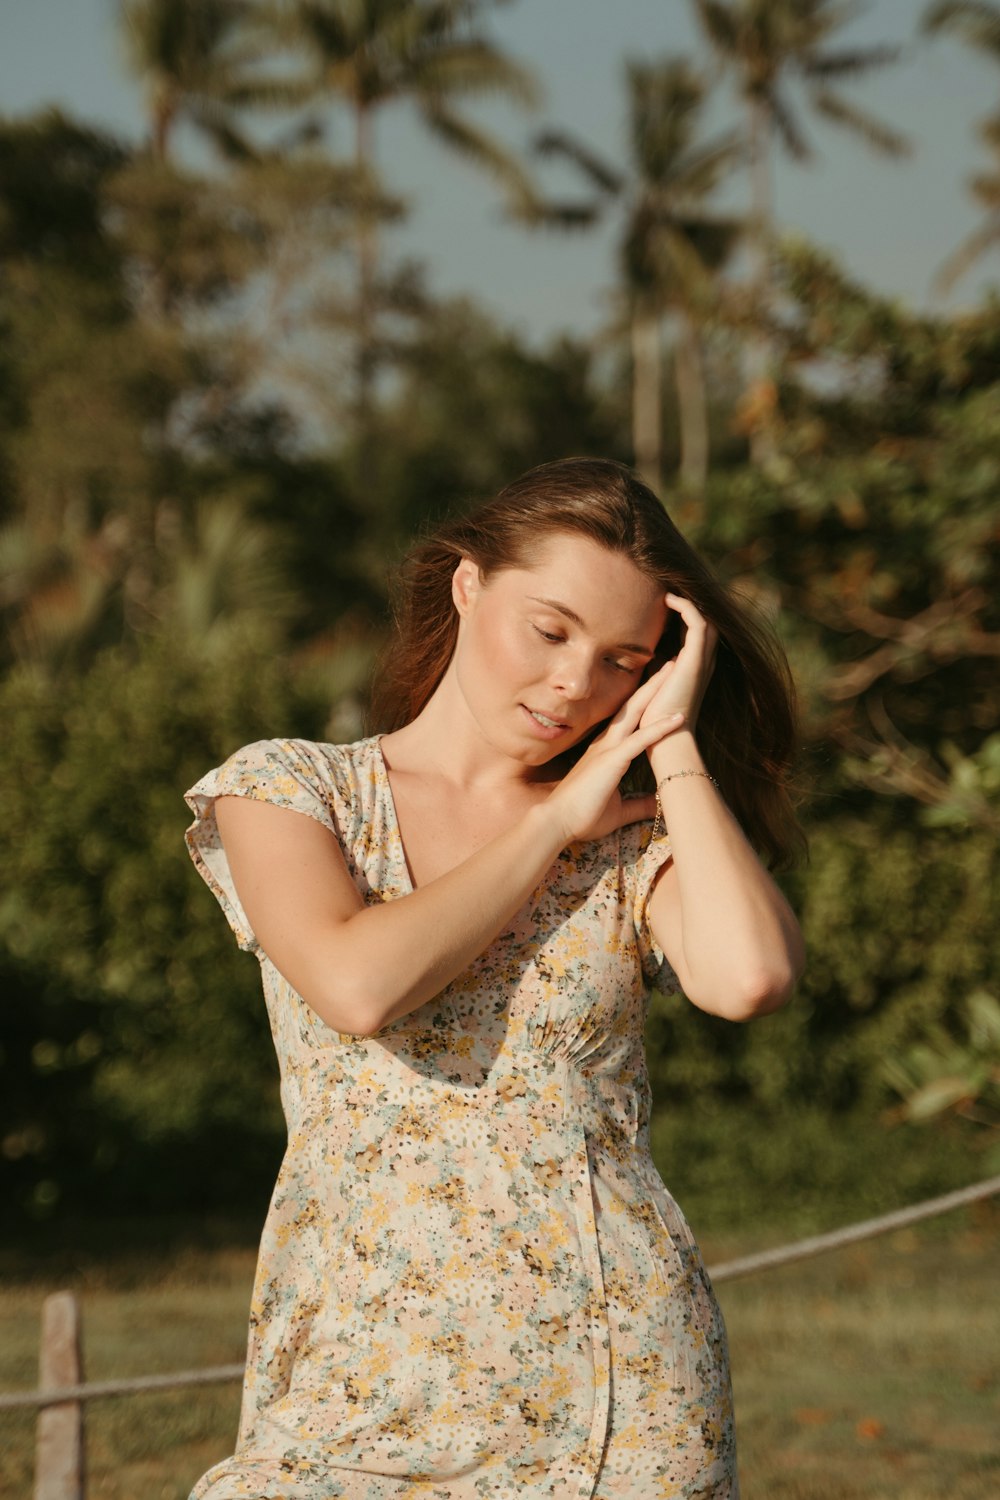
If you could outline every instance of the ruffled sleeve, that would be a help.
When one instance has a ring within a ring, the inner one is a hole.
[[[636,825],[638,840],[630,870],[633,919],[639,956],[644,976],[649,985],[664,993],[680,993],[680,984],[673,969],[656,939],[648,920],[647,905],[657,874],[671,858],[671,846],[668,838],[651,839],[652,824]]]
[[[313,742],[284,739],[265,739],[240,747],[221,765],[209,771],[183,795],[195,818],[183,836],[196,868],[218,900],[241,949],[263,956],[234,886],[215,816],[215,801],[221,795],[239,795],[303,813],[338,835],[336,787],[329,760]]]

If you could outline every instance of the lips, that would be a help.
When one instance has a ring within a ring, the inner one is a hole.
[[[529,713],[541,722],[546,727],[566,729],[570,727],[568,723],[551,714],[547,714],[541,710],[535,709],[525,705]]]
[[[522,703],[520,706],[532,728],[535,734],[547,739],[554,739],[562,736],[571,730],[571,725],[555,716],[538,709],[533,709]]]

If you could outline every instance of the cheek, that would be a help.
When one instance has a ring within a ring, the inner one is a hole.
[[[639,675],[620,676],[616,674],[615,678],[604,685],[604,689],[599,696],[602,707],[599,718],[610,718],[618,711],[639,685]]]
[[[504,619],[491,620],[480,617],[471,623],[458,659],[458,678],[469,702],[479,701],[485,709],[492,698],[518,696],[525,683],[536,673],[523,637],[519,635],[517,624]]]
[[[490,623],[489,628],[477,631],[472,644],[473,652],[478,668],[494,681],[517,686],[543,679],[551,662],[546,654],[546,643],[536,636],[519,620],[501,619]]]

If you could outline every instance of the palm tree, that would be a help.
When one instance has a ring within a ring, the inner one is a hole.
[[[774,221],[771,163],[772,144],[776,138],[796,161],[807,162],[814,154],[789,91],[793,79],[804,87],[810,107],[829,122],[853,131],[881,153],[898,157],[910,148],[905,137],[845,97],[836,86],[840,81],[858,77],[894,62],[900,49],[885,45],[829,49],[828,42],[863,9],[859,4],[834,0],[694,0],[697,17],[724,71],[733,75],[745,107],[751,178],[750,236],[755,262],[750,288],[757,313],[766,321],[772,282],[770,252]],[[769,356],[766,342],[761,340],[753,351],[751,401],[754,406],[753,387],[768,383]],[[765,430],[757,430],[754,443],[755,457],[763,457],[771,446]]]
[[[378,111],[403,100],[414,104],[424,125],[444,144],[463,154],[495,176],[524,210],[533,196],[523,170],[509,152],[457,110],[457,102],[498,94],[526,104],[534,101],[537,91],[533,76],[499,49],[477,26],[481,16],[498,0],[286,0],[266,10],[279,41],[306,59],[307,73],[300,83],[302,100],[328,96],[347,105],[353,116],[355,161],[359,180],[376,188],[374,127]],[[365,488],[370,477],[372,396],[376,365],[374,330],[378,281],[377,210],[361,207],[357,215],[356,368],[360,479]]]
[[[945,293],[973,263],[990,250],[1000,245],[1000,111],[981,122],[977,128],[979,135],[997,160],[991,172],[980,173],[968,180],[973,195],[986,210],[986,218],[958,247],[939,270],[935,279],[937,289]],[[950,33],[1000,65],[1000,5],[982,0],[978,4],[967,0],[940,0],[928,9],[923,19],[923,30],[929,34]]]
[[[708,86],[685,58],[669,57],[659,62],[627,64],[631,156],[626,170],[619,171],[561,132],[546,131],[535,144],[545,154],[561,153],[575,162],[598,191],[599,201],[562,215],[563,222],[586,222],[617,204],[625,216],[619,253],[629,306],[633,376],[632,419],[635,462],[649,484],[659,491],[662,475],[661,336],[664,317],[671,316],[676,330],[674,353],[681,435],[681,481],[697,491],[704,487],[708,462],[707,404],[703,374],[700,329],[715,279],[742,229],[740,220],[710,215],[705,204],[740,152],[733,132],[704,144],[697,140]],[[560,222],[558,209],[550,217]]]
[[[147,90],[152,155],[160,162],[168,160],[174,127],[183,119],[194,125],[225,157],[246,159],[255,153],[238,124],[239,110],[256,104],[275,102],[272,87],[254,76],[253,69],[266,57],[264,32],[253,27],[259,9],[254,0],[119,0],[127,51],[134,72],[144,81]]]

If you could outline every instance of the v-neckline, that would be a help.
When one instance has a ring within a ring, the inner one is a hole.
[[[377,771],[380,777],[386,804],[390,832],[395,835],[395,843],[398,850],[398,862],[399,884],[404,887],[402,894],[413,894],[418,888],[414,883],[402,836],[397,810],[381,742],[383,736],[380,734],[373,737]]]
[[[385,800],[390,834],[394,835],[395,843],[398,853],[398,867],[397,876],[403,895],[412,894],[420,888],[414,883],[403,839],[387,765],[382,748],[382,733],[372,736],[377,773],[381,783]],[[539,883],[544,885],[550,877],[551,871],[579,841],[573,840],[558,855]]]

